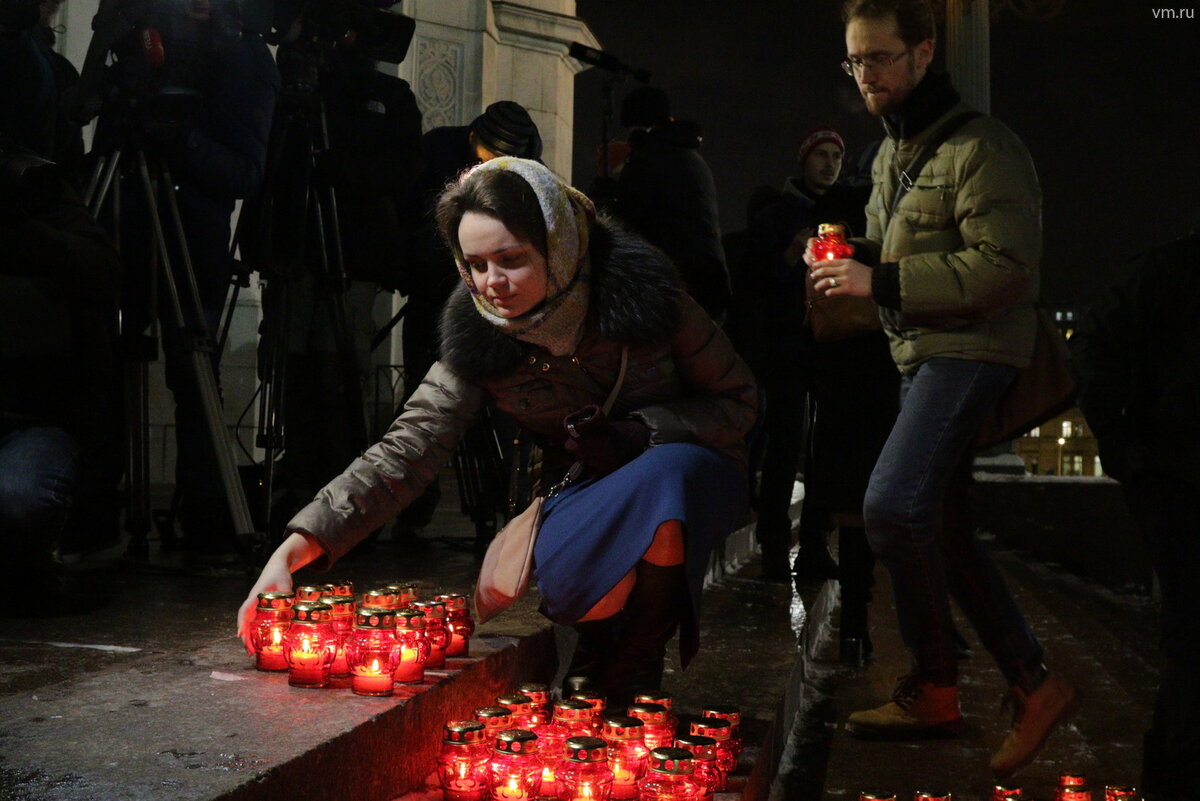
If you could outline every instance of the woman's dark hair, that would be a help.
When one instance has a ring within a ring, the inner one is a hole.
[[[463,258],[458,236],[458,228],[463,216],[469,212],[483,213],[496,218],[515,235],[529,241],[544,256],[548,256],[546,224],[537,196],[527,181],[516,173],[506,170],[478,170],[446,187],[439,199],[436,212],[438,228],[443,238],[458,259]]]
[[[842,9],[843,22],[848,23],[855,18],[878,19],[895,18],[900,38],[910,47],[915,47],[925,41],[936,39],[937,31],[932,8],[928,0],[845,0]]]

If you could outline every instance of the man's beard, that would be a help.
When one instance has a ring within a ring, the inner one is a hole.
[[[897,112],[906,102],[917,82],[916,77],[916,67],[909,59],[905,67],[908,80],[907,84],[893,87],[882,97],[860,90],[868,112],[874,116],[885,116]]]

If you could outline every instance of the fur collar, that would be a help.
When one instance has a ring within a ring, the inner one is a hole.
[[[594,337],[613,340],[625,345],[638,346],[665,340],[673,334],[680,321],[679,301],[684,290],[675,267],[666,255],[640,238],[622,229],[613,221],[602,218],[593,230],[590,251],[592,262],[592,284],[584,343]],[[514,370],[534,346],[506,335],[478,315],[466,286],[461,283],[450,297],[441,315],[441,359],[456,373],[470,380],[493,378]]]

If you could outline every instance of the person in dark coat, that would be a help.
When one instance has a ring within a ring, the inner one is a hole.
[[[273,554],[237,616],[238,630],[249,648],[256,593],[292,587],[291,572],[309,563],[325,568],[421,493],[485,404],[494,403],[542,447],[542,492],[578,462],[578,478],[546,499],[535,547],[536,576],[544,614],[556,622],[585,627],[588,641],[612,640],[590,672],[614,704],[631,702],[634,691],[658,689],[667,645],[678,627],[684,666],[698,649],[700,592],[710,553],[746,513],[744,436],[754,421],[755,393],[752,375],[715,323],[684,291],[673,266],[658,249],[596,215],[590,201],[535,161],[503,157],[481,165],[444,193],[437,214],[462,282],[443,311],[443,352],[388,433],[333,481],[288,526],[290,535]],[[609,414],[596,412],[611,394]]]
[[[68,117],[61,108],[62,97],[79,83],[80,74],[70,61],[55,49],[57,33],[52,25],[63,0],[42,0],[39,24],[33,33],[52,70],[56,95],[55,108],[54,137],[51,160],[58,164],[67,180],[79,188],[83,180],[82,170],[84,151],[82,128]]]
[[[641,86],[629,93],[621,104],[621,124],[634,129],[629,136],[630,153],[618,180],[613,213],[629,227],[665,252],[677,265],[689,292],[714,320],[723,322],[730,303],[731,287],[722,247],[715,185],[711,173],[699,150],[702,142],[701,129],[696,122],[673,119],[667,94],[655,87]]]
[[[1200,568],[1200,413],[1200,330],[1196,310],[1200,303],[1200,236],[1200,232],[1153,249],[1136,259],[1128,279],[1108,292],[1082,317],[1070,341],[1073,367],[1079,382],[1079,405],[1097,439],[1104,472],[1121,482],[1129,508],[1141,531],[1162,591],[1162,647],[1165,657],[1150,731],[1145,735],[1141,786],[1147,799],[1200,799],[1200,681],[1200,597],[1193,587]]]
[[[100,599],[94,587],[76,582],[63,561],[116,542],[119,506],[117,488],[121,473],[121,402],[117,353],[117,313],[121,266],[116,252],[103,229],[94,221],[56,167],[4,142],[12,139],[0,132],[0,286],[0,529],[8,555],[4,571],[8,581],[19,583],[30,604],[14,601],[18,611],[75,610]]]
[[[804,452],[810,392],[819,366],[828,371],[821,387],[832,418],[837,412],[833,407],[843,400],[838,390],[850,390],[841,380],[858,365],[852,362],[841,367],[832,366],[829,359],[818,359],[817,349],[805,321],[806,267],[802,260],[805,244],[820,223],[842,223],[850,236],[864,229],[865,193],[838,183],[845,146],[839,133],[828,126],[816,126],[803,135],[796,153],[800,174],[786,179],[780,199],[757,214],[750,228],[755,250],[754,260],[763,284],[767,363],[773,367],[764,371],[767,445],[762,467],[756,535],[762,548],[764,577],[786,582],[793,568],[787,563],[792,531],[788,510],[798,464]],[[836,570],[823,538],[829,520],[828,490],[845,478],[831,453],[822,452],[829,481],[817,484],[818,495],[813,496],[807,461],[805,465],[805,502],[801,528],[801,551],[794,568],[802,576],[814,578],[832,577]]]
[[[215,337],[233,268],[230,250],[232,213],[238,200],[254,196],[262,186],[266,169],[268,139],[281,78],[262,36],[240,30],[240,20],[225,17],[234,7],[216,9],[204,0],[193,0],[188,10],[206,46],[196,49],[193,73],[201,97],[194,125],[158,126],[141,119],[146,151],[165,162],[175,182],[180,213],[207,329]],[[173,319],[165,289],[158,301],[167,382],[175,401],[177,520],[182,530],[185,553],[206,560],[236,559],[232,519],[186,345]],[[126,269],[122,297],[122,335],[132,337],[150,328],[149,265],[154,242],[144,190],[135,175],[123,183],[121,244]],[[127,122],[102,112],[97,130],[96,151],[129,144],[112,138]],[[212,367],[219,384],[219,354],[214,353]],[[165,226],[170,219],[166,202],[159,202]],[[181,254],[174,252],[171,263],[182,264]],[[114,84],[123,85],[120,75],[114,75]]]

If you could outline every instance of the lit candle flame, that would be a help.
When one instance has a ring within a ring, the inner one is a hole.
[[[283,638],[283,631],[278,627],[273,627],[271,630],[271,641],[273,646],[280,646]]]

